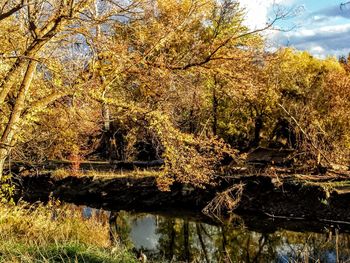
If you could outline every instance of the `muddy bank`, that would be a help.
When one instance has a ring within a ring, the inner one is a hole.
[[[350,222],[350,187],[346,178],[333,179],[336,183],[322,182],[322,176],[319,181],[305,180],[298,180],[294,178],[277,178],[261,175],[218,177],[216,186],[209,186],[204,189],[197,189],[184,185],[174,184],[169,192],[163,192],[158,189],[154,177],[143,177],[139,178],[125,177],[108,178],[76,177],[69,176],[61,179],[46,175],[25,176],[16,180],[20,188],[16,195],[27,201],[46,201],[51,197],[57,198],[63,201],[89,205],[93,207],[100,207],[111,210],[160,211],[169,211],[170,209],[200,211],[218,194],[235,185],[242,185],[235,213],[261,215],[283,219],[287,218],[326,221],[328,220]],[[231,194],[235,196],[235,189]]]

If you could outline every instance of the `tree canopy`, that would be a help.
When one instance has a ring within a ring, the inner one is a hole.
[[[235,0],[216,1],[212,0],[154,1],[144,0],[126,1],[74,0],[47,1],[13,0],[0,3],[0,176],[6,161],[11,159],[37,161],[52,159],[68,159],[75,156],[108,160],[139,160],[164,159],[165,163],[158,183],[166,190],[175,180],[201,186],[210,182],[223,160],[228,158],[235,159],[238,153],[243,153],[260,146],[295,149],[303,161],[320,162],[320,154],[323,162],[348,162],[350,143],[349,118],[345,111],[349,108],[349,73],[346,62],[339,62],[333,58],[317,59],[307,53],[286,48],[273,52],[265,50],[264,37],[259,33],[272,27],[275,21],[285,16],[281,14],[263,28],[252,31],[244,25],[244,12]]]

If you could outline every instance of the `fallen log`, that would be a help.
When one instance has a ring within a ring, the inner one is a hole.
[[[36,163],[17,161],[13,161],[4,168],[12,171],[15,173],[19,173],[25,170],[48,170],[46,171],[61,169],[68,169],[74,166],[78,166],[80,170],[111,171],[129,170],[133,170],[137,168],[145,169],[152,168],[161,168],[164,164],[164,160],[160,159],[159,160],[147,161],[122,161],[108,162],[86,161],[78,162],[68,161],[48,160],[50,161],[40,163]]]

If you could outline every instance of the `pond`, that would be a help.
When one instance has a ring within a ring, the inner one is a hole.
[[[304,262],[350,262],[350,233],[348,228],[337,225],[327,225],[310,222],[295,222],[286,220],[280,221],[249,216],[244,218],[234,215],[222,221],[213,220],[199,215],[181,212],[169,214],[158,214],[126,212],[127,211],[112,212],[83,206],[75,207],[81,210],[82,216],[86,218],[94,217],[100,220],[105,220],[110,226],[110,237],[113,242],[120,243],[135,251],[145,253],[149,261],[166,262]]]

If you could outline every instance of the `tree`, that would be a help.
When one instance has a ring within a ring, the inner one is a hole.
[[[278,56],[268,66],[269,77],[273,88],[278,96],[273,111],[273,117],[276,123],[270,126],[275,126],[278,120],[286,120],[289,125],[293,126],[297,137],[297,141],[294,147],[308,160],[320,163],[320,161],[328,165],[330,161],[339,161],[341,158],[333,158],[337,155],[340,156],[339,146],[334,147],[339,143],[344,145],[345,132],[336,129],[346,130],[344,124],[348,114],[344,114],[344,109],[339,108],[333,112],[332,106],[339,97],[343,98],[341,105],[347,105],[347,97],[340,94],[347,91],[347,87],[345,79],[348,79],[348,75],[336,59],[331,57],[322,60],[315,58],[306,52],[300,52],[290,49],[284,49],[275,54]],[[341,93],[337,87],[338,83],[343,83],[344,87]],[[335,124],[336,122],[335,115],[342,120],[339,126]],[[337,82],[332,78],[336,75],[339,77]],[[335,82],[330,82],[330,78]],[[337,133],[341,137],[336,137]]]
[[[264,43],[259,33],[272,27],[275,20],[263,28],[251,31],[244,25],[242,12],[237,1],[196,0],[192,1],[122,1],[62,0],[58,1],[26,1],[21,9],[1,21],[3,33],[5,67],[0,68],[0,108],[3,113],[1,119],[0,170],[2,174],[4,163],[14,146],[25,145],[28,137],[35,137],[24,132],[23,128],[40,133],[40,124],[45,123],[47,133],[54,132],[64,120],[51,117],[67,108],[75,127],[91,127],[80,123],[91,121],[87,118],[72,118],[84,109],[94,116],[100,116],[91,130],[101,123],[101,130],[109,134],[108,142],[115,143],[116,130],[112,130],[112,121],[126,129],[127,144],[134,146],[139,133],[144,137],[150,137],[162,147],[162,156],[165,160],[162,185],[166,187],[174,180],[197,185],[207,184],[215,174],[220,158],[229,148],[214,135],[221,135],[220,126],[226,119],[221,112],[226,103],[230,103],[228,94],[238,87],[245,87],[249,70],[259,68],[259,63],[253,59]],[[45,136],[52,141],[55,137],[56,142],[69,141],[61,148],[70,148],[73,143],[82,143],[81,137],[85,135],[83,130],[75,129],[79,136],[71,136],[64,132],[58,136]],[[212,130],[207,129],[208,120],[213,122]],[[218,82],[212,87],[211,83],[216,77]],[[12,44],[15,40],[18,44],[15,50]],[[66,150],[59,149],[60,154]],[[275,17],[281,19],[284,15]],[[49,110],[43,111],[49,105]],[[218,98],[225,95],[225,99]]]
[[[40,52],[43,52],[43,48],[59,34],[63,31],[70,19],[74,19],[77,15],[88,3],[88,1],[80,1],[76,3],[72,1],[56,1],[52,3],[42,1],[38,2],[26,3],[25,11],[24,9],[17,13],[17,17],[11,17],[10,24],[21,29],[22,33],[27,36],[23,39],[11,39],[18,42],[19,46],[16,50],[12,50],[16,55],[10,58],[9,67],[0,83],[0,104],[1,110],[5,113],[2,119],[2,124],[0,144],[0,176],[2,175],[4,163],[13,145],[16,133],[20,130],[20,122],[23,117],[22,115],[25,110],[27,100],[39,61],[42,58]],[[41,107],[45,107],[46,99],[49,102],[62,95],[56,92],[49,95],[49,97],[42,98],[37,102]]]
[[[99,72],[103,77],[105,84],[95,97],[99,98],[103,97],[101,104],[110,104],[110,118],[124,124],[124,127],[117,125],[114,134],[125,128],[125,124],[129,123],[134,132],[129,130],[128,135],[134,134],[137,127],[147,128],[151,133],[163,145],[167,172],[180,181],[190,183],[207,182],[215,172],[214,168],[219,156],[208,156],[200,161],[200,154],[205,155],[199,146],[207,137],[199,135],[208,135],[200,131],[207,125],[200,123],[208,116],[202,111],[198,116],[199,108],[205,108],[205,95],[207,88],[208,76],[212,76],[218,70],[222,76],[231,71],[240,70],[252,59],[253,50],[262,47],[262,39],[256,34],[260,31],[250,31],[243,24],[242,14],[237,3],[232,1],[225,1],[221,4],[215,1],[160,1],[152,5],[146,3],[142,8],[144,12],[143,16],[127,23],[122,22],[114,24],[115,32],[108,49],[104,51],[103,56],[98,65]],[[162,126],[154,126],[159,120],[163,121]],[[145,120],[145,113],[148,119],[152,115],[152,120]],[[119,138],[111,138],[111,142]],[[132,144],[134,140],[129,137]]]
[[[0,176],[2,175],[5,161],[19,137],[23,124],[31,119],[36,113],[55,101],[69,94],[75,93],[87,85],[81,83],[84,78],[85,65],[88,60],[93,60],[92,55],[80,60],[81,64],[75,63],[75,56],[82,55],[84,48],[79,52],[73,49],[85,44],[92,38],[87,38],[94,33],[91,24],[102,23],[108,20],[112,15],[125,14],[133,3],[127,5],[112,3],[112,7],[105,12],[104,17],[97,20],[91,17],[92,4],[96,1],[84,0],[75,1],[71,0],[61,0],[59,1],[22,1],[15,6],[15,2],[6,1],[3,6],[7,11],[2,11],[1,30],[4,30],[1,41],[5,43],[4,55],[0,58],[7,63],[2,69],[2,77],[0,83],[0,108],[2,112],[0,132]],[[102,2],[98,1],[103,9]]]

